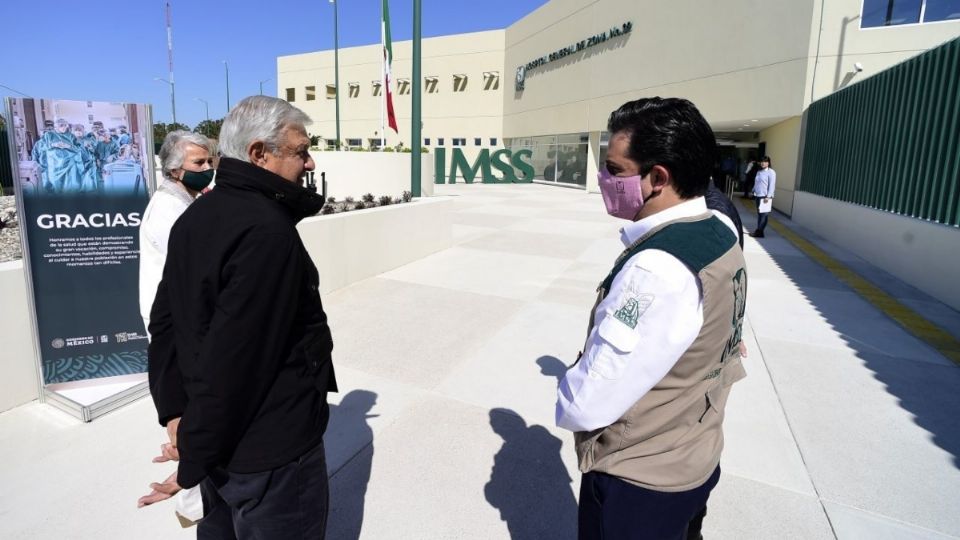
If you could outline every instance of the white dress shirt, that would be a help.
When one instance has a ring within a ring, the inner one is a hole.
[[[668,373],[697,337],[703,324],[702,286],[698,277],[678,259],[662,250],[647,249],[631,257],[614,279],[607,295],[595,309],[594,320],[583,354],[560,382],[556,407],[556,422],[559,427],[574,431],[590,431],[608,426],[620,418]],[[621,240],[627,247],[656,226],[669,221],[703,214],[708,212],[704,197],[697,197],[628,225],[621,232]],[[617,317],[615,313],[632,300],[639,304],[638,318]]]
[[[194,199],[180,183],[163,179],[146,207],[139,231],[140,247],[139,290],[139,307],[146,329],[149,325],[150,313],[162,275],[167,253],[167,248],[170,231],[176,221]]]

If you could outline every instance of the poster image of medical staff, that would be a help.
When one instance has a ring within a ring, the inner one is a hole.
[[[147,338],[138,306],[139,254],[139,226],[148,201],[148,189],[153,187],[153,168],[142,165],[152,163],[150,106],[142,104],[7,98],[7,117],[12,128],[16,162],[11,164],[16,173],[25,268],[29,277],[41,373],[45,384],[61,384],[142,373],[146,370]]]
[[[148,187],[144,164],[149,164],[146,132],[151,129],[146,106],[123,103],[40,99],[11,99],[11,112],[22,192],[27,197],[86,193],[148,196]]]

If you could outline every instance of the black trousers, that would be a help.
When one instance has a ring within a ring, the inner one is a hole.
[[[761,197],[755,197],[755,201],[757,206],[758,212],[758,220],[757,227],[755,231],[756,234],[763,234],[768,222],[769,213],[760,213],[759,210],[761,202],[764,199]]]
[[[328,509],[328,482],[324,448],[322,442],[295,461],[272,470],[258,473],[236,473],[224,471],[210,476],[200,484],[204,505],[204,517],[197,526],[197,540],[267,540],[293,538],[302,539],[324,539]]]
[[[675,540],[696,539],[700,537],[700,529],[710,493],[719,481],[720,471],[719,465],[709,479],[702,485],[692,490],[681,492],[659,492],[636,486],[611,475],[594,472],[587,473],[582,476],[579,504],[578,525],[580,540]]]

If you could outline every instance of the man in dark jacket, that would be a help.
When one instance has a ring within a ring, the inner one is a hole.
[[[328,483],[322,439],[328,419],[327,391],[337,391],[331,360],[332,339],[318,291],[318,274],[296,230],[297,221],[320,211],[324,199],[302,187],[304,173],[314,169],[305,128],[310,117],[281,99],[255,95],[240,102],[225,119],[220,136],[222,157],[216,175],[216,188],[193,204],[171,229],[167,260],[151,314],[148,381],[161,423],[172,435],[164,455],[180,461],[176,477],[152,486],[156,492],[140,501],[148,505],[192,486],[201,485],[205,516],[198,527],[199,538],[323,538],[326,526]]]

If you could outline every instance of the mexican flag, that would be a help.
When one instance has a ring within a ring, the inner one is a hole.
[[[382,0],[382,19],[381,24],[384,61],[384,82],[387,118],[388,125],[398,134],[398,128],[393,105],[391,85],[392,43],[391,41],[388,0]]]

